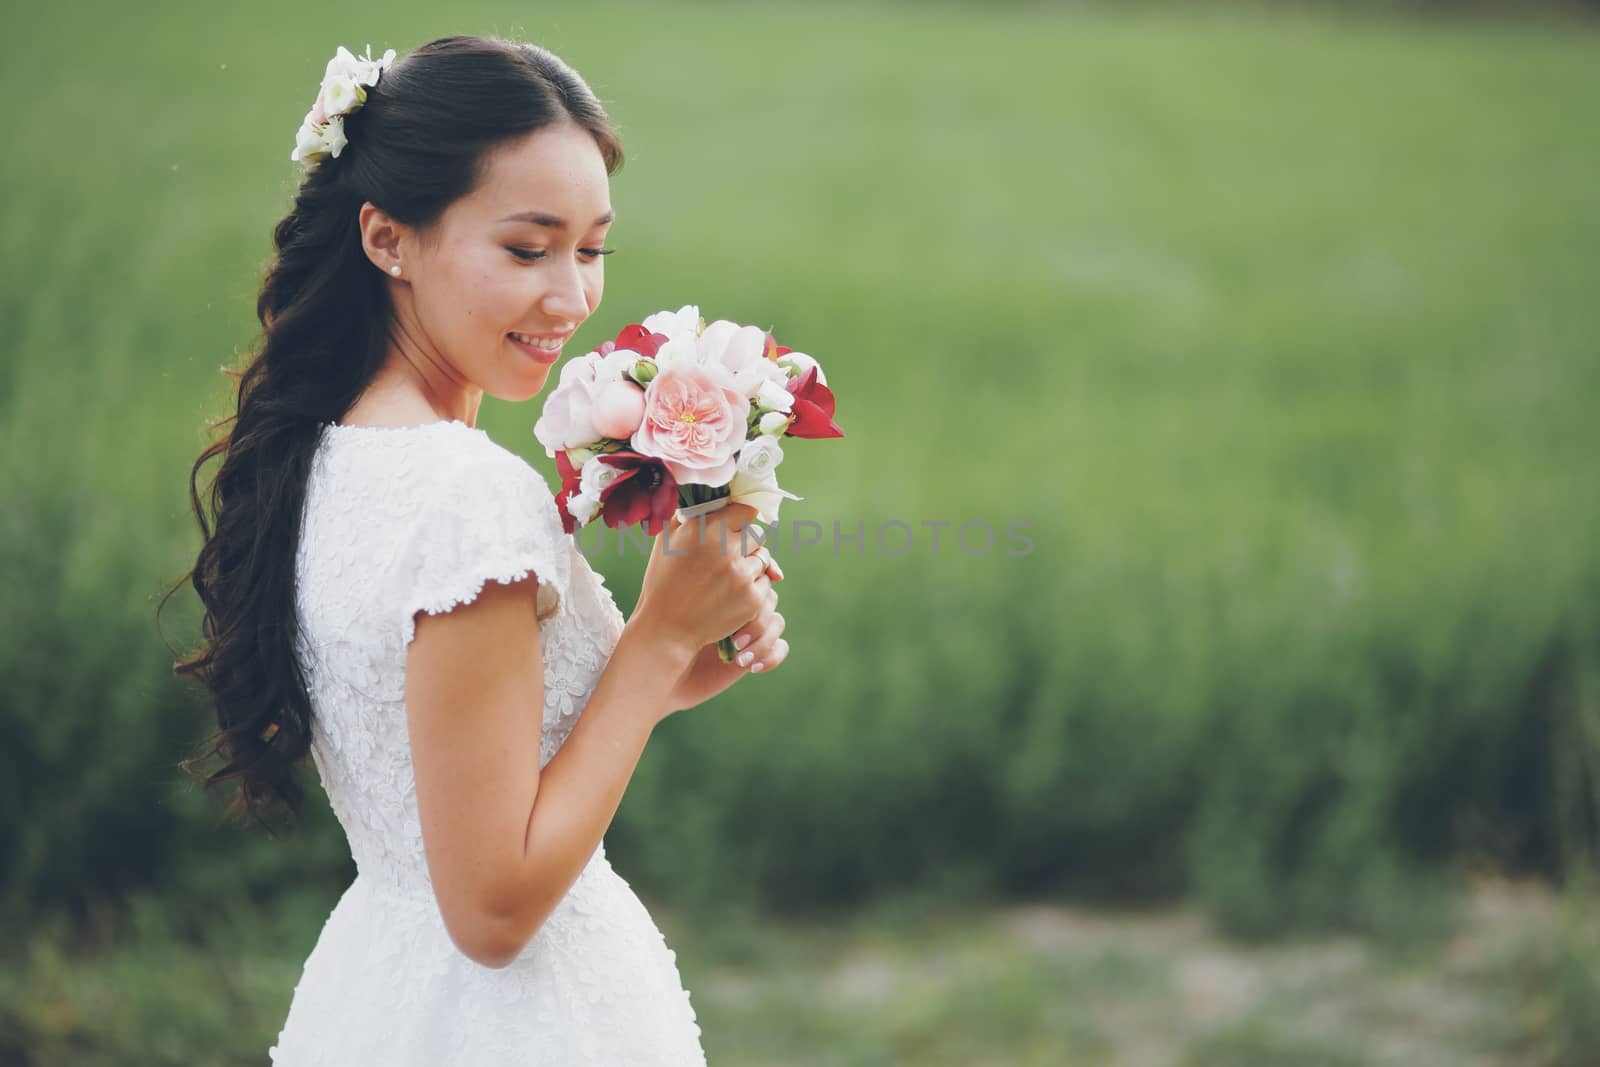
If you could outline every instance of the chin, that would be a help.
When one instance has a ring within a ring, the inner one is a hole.
[[[515,382],[512,388],[493,394],[497,398],[508,402],[517,403],[525,402],[538,396],[549,382],[549,373],[520,378]]]

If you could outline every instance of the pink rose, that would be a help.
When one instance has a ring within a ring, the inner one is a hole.
[[[633,435],[633,444],[639,453],[661,459],[677,483],[720,486],[729,483],[736,469],[735,453],[745,440],[750,405],[721,368],[686,366],[664,369],[646,386],[644,419]]]

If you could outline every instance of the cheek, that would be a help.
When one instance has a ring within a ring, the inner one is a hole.
[[[507,266],[491,253],[463,258],[461,271],[451,287],[458,314],[462,315],[468,330],[496,332],[512,328],[522,318],[523,288],[515,269]]]
[[[481,317],[481,304],[484,280],[486,275],[485,264],[465,254],[458,248],[446,247],[435,257],[427,280],[426,305],[431,314],[431,326],[445,335],[460,333],[463,329],[471,329],[473,323]]]

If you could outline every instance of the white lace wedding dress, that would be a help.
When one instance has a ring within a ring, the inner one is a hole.
[[[301,660],[314,706],[312,757],[359,872],[330,914],[307,960],[270,1059],[278,1067],[470,1067],[705,1064],[698,1025],[672,951],[630,885],[612,869],[601,843],[571,889],[516,960],[502,970],[481,966],[458,951],[445,930],[426,869],[407,734],[404,664],[417,610],[438,614],[473,599],[487,580],[509,581],[535,573],[545,678],[540,765],[548,763],[571,732],[622,629],[624,619],[598,574],[563,530],[553,497],[541,474],[479,430],[455,420],[395,429],[330,425],[323,427],[309,477],[296,569]]]

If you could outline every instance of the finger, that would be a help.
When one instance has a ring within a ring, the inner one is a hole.
[[[781,581],[784,577],[782,568],[774,559],[769,549],[762,546],[753,554],[759,556],[763,561],[766,567],[766,573],[775,581]]]
[[[757,522],[740,528],[738,535],[739,553],[747,555],[759,555],[766,561],[771,562],[771,551],[768,545],[771,533],[770,529],[765,523]]]
[[[751,555],[765,552],[770,559],[770,551],[765,547],[770,533],[766,525],[758,521],[739,528],[738,533],[739,552],[743,555]]]
[[[755,618],[770,612],[775,603],[771,580],[763,570],[755,578],[750,588],[751,592],[747,601],[749,615]]]
[[[704,514],[679,522],[675,512],[670,527],[666,532],[669,539],[666,545],[677,555],[681,555],[695,546],[706,543],[708,536]]]
[[[761,635],[736,656],[734,662],[736,666],[749,668],[758,663],[770,663],[781,636],[781,626],[767,626]]]
[[[753,555],[740,558],[734,565],[736,573],[745,580],[755,581],[767,575],[768,569],[767,562],[758,556]]]
[[[759,673],[772,670],[782,664],[787,657],[789,646],[787,640],[779,639],[771,650],[754,661],[750,668],[751,673]]]
[[[725,516],[731,527],[737,528],[745,526],[758,519],[759,514],[755,508],[749,504],[738,502],[729,502],[716,513]]]
[[[733,634],[733,642],[736,649],[741,651],[763,642],[768,646],[781,635],[786,625],[783,615],[774,612],[761,614]]]
[[[730,503],[712,512],[702,514],[701,518],[712,524],[722,524],[728,533],[716,535],[720,537],[726,536],[730,541],[748,527],[753,527],[759,524],[759,515],[751,505],[740,503]],[[749,538],[755,538],[761,535],[761,530],[752,528],[743,535]]]

